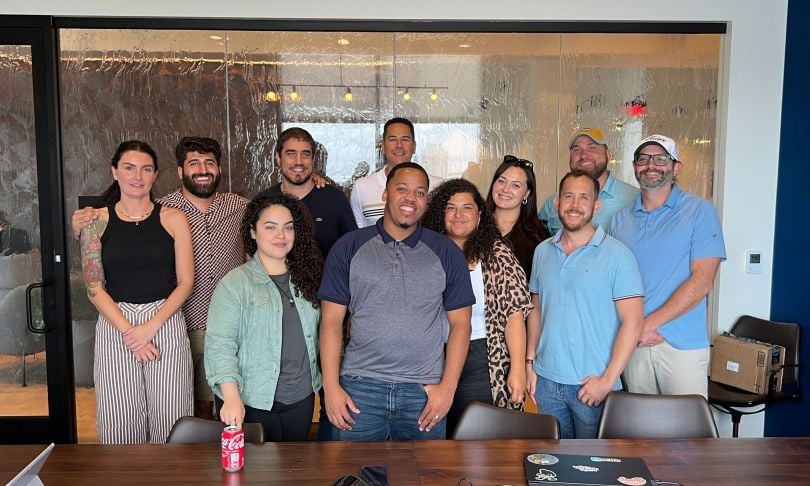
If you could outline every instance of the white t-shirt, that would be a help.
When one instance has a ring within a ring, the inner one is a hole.
[[[350,202],[351,208],[357,224],[358,228],[361,228],[374,225],[383,215],[385,204],[382,200],[382,194],[385,188],[387,177],[385,171],[385,166],[380,170],[356,180],[351,193]],[[432,190],[444,180],[429,174],[429,191]]]
[[[485,296],[484,293],[484,280],[481,262],[479,261],[470,273],[471,282],[476,301],[472,308],[471,324],[472,330],[470,340],[486,338]]]

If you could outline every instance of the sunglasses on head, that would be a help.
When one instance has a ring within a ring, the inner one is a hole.
[[[518,165],[522,165],[528,168],[533,168],[533,162],[529,160],[519,158],[512,155],[505,155],[503,159],[503,163],[509,163]]]

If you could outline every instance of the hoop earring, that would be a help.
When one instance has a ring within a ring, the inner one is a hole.
[[[528,200],[528,198],[525,198],[522,200],[522,204],[525,205],[527,204]]]

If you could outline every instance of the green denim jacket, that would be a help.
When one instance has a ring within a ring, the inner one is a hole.
[[[206,377],[215,394],[222,398],[219,384],[224,383],[237,383],[243,404],[254,408],[272,410],[280,370],[282,331],[282,298],[277,288],[265,271],[258,258],[254,258],[228,273],[217,285],[209,307],[204,355]],[[320,311],[302,297],[295,294],[294,298],[304,333],[311,368],[313,392],[321,388],[322,378],[317,364]]]

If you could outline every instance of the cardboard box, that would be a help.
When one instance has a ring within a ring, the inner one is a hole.
[[[711,380],[753,393],[764,394],[781,391],[785,353],[784,347],[724,333],[714,339],[711,357]],[[772,372],[775,379],[770,379]]]

